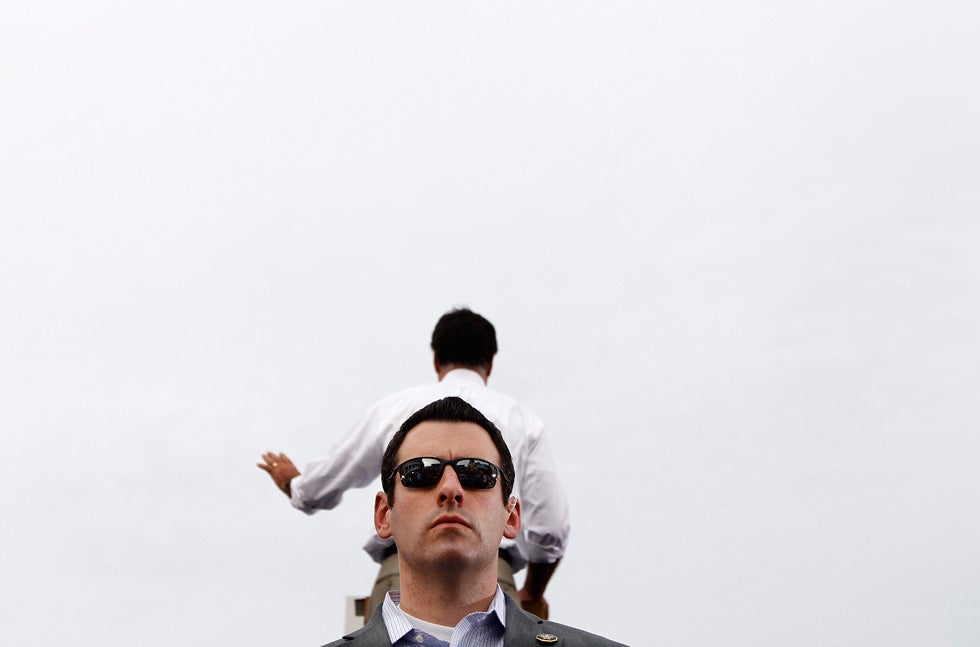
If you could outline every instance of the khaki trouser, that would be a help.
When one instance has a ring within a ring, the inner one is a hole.
[[[366,622],[371,617],[376,606],[381,605],[388,591],[400,589],[400,584],[398,555],[395,553],[385,558],[381,565],[371,596],[366,600],[364,617]],[[499,556],[498,561],[498,582],[505,594],[509,595],[519,603],[519,599],[512,568],[509,562]]]

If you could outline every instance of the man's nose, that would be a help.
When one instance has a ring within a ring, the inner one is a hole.
[[[445,464],[437,489],[440,504],[448,503],[451,499],[457,505],[462,503],[464,489],[460,483],[458,476],[452,466]]]

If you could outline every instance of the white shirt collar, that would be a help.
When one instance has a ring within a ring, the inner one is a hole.
[[[441,382],[446,383],[464,383],[482,386],[486,386],[484,379],[478,372],[468,368],[454,368],[444,375]]]

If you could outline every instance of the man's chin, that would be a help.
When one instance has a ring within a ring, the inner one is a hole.
[[[425,560],[429,568],[438,571],[458,571],[462,569],[469,568],[481,562],[480,552],[472,546],[462,545],[455,545],[450,542],[441,542],[440,546],[431,546]]]

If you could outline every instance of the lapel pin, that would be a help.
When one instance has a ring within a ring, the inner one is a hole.
[[[548,644],[554,643],[558,641],[558,637],[552,634],[547,633],[538,634],[535,638],[537,642],[541,643]]]

